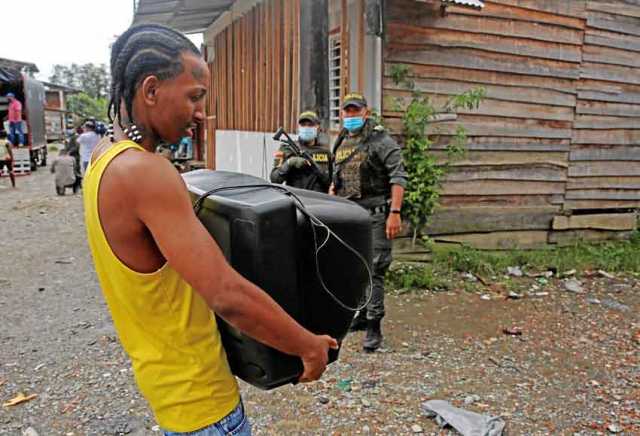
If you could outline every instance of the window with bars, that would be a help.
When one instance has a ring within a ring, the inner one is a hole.
[[[342,74],[342,61],[341,36],[339,33],[329,37],[329,99],[330,121],[330,129],[335,131],[340,129],[341,80]]]

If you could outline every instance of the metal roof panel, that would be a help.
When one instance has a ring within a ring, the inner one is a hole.
[[[462,6],[466,6],[480,9],[484,8],[484,4],[483,0],[442,0],[443,3],[450,3]]]
[[[166,25],[186,33],[191,33],[202,32],[211,24],[223,13],[231,7],[235,0],[139,0],[134,11],[134,24],[147,23],[156,23]]]

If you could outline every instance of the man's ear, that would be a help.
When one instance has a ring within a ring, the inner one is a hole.
[[[141,88],[143,100],[146,106],[155,106],[158,100],[157,95],[160,82],[156,75],[151,75],[146,78],[143,82]]]

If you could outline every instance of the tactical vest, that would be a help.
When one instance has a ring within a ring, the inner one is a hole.
[[[359,200],[375,196],[390,197],[390,180],[383,163],[377,161],[377,157],[371,153],[371,147],[383,132],[378,130],[368,121],[360,135],[353,138],[348,137],[335,148],[335,182],[337,195],[353,200]]]

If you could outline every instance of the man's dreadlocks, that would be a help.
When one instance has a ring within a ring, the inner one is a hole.
[[[183,72],[181,53],[190,52],[200,56],[200,52],[194,44],[182,34],[168,27],[156,24],[144,24],[131,27],[119,37],[112,47],[110,67],[112,76],[111,95],[108,112],[111,123],[116,118],[122,128],[121,102],[124,101],[127,118],[132,121],[132,108],[135,92],[142,82],[150,75],[156,75],[161,81],[173,78]]]

